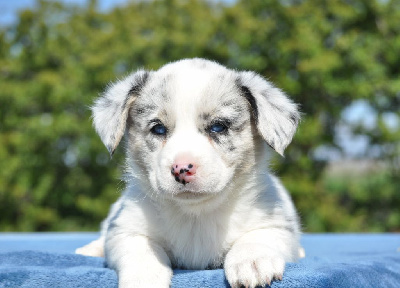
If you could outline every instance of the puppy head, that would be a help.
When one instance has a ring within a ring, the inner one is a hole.
[[[152,194],[182,201],[200,201],[204,198],[218,194],[240,175],[254,172],[257,161],[255,150],[260,136],[274,149],[281,154],[290,142],[298,124],[299,116],[296,105],[289,100],[283,93],[257,74],[250,72],[239,72],[228,69],[214,62],[200,59],[192,59],[171,63],[154,72],[150,72],[141,70],[111,85],[95,103],[92,109],[95,128],[111,154],[118,145],[124,133],[127,132],[129,166],[133,167],[141,181],[149,182]]]

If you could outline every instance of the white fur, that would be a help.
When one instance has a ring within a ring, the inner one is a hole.
[[[276,177],[269,174],[267,161],[271,151],[264,141],[281,154],[292,139],[299,117],[297,107],[281,91],[259,76],[250,72],[235,72],[209,60],[193,59],[168,64],[156,72],[148,72],[148,78],[144,79],[144,71],[140,71],[113,85],[97,100],[93,109],[95,127],[111,153],[121,140],[121,132],[126,130],[128,186],[121,198],[114,204],[102,227],[102,237],[95,242],[79,249],[77,253],[96,256],[102,256],[101,242],[105,242],[104,250],[108,265],[118,272],[120,287],[169,287],[173,268],[199,269],[224,267],[227,279],[232,287],[252,287],[268,284],[274,279],[281,279],[286,262],[296,260],[299,256],[299,243],[300,231],[297,215],[289,195]],[[176,182],[170,173],[171,166],[178,157],[185,157],[196,163],[197,169],[194,181],[185,185]],[[215,119],[235,119],[244,123],[237,130],[232,123],[228,136],[217,135],[217,139],[208,134],[202,125],[210,125],[204,113]],[[162,120],[169,132],[165,138],[151,136],[149,120],[155,117]],[[245,86],[255,100],[252,105],[243,95],[238,84]],[[150,107],[146,115],[139,115],[141,110],[136,107]],[[140,86],[133,94],[128,94],[133,84]],[[253,104],[257,104],[257,116]],[[109,109],[106,103],[113,103]]]

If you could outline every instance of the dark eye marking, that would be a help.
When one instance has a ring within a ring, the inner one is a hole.
[[[219,122],[212,124],[209,129],[211,133],[219,133],[223,132],[228,128],[222,123],[217,123]]]
[[[164,124],[158,119],[155,119],[150,121],[150,125],[152,125],[150,132],[155,135],[161,136],[165,136],[167,134],[168,130]]]
[[[167,130],[165,126],[161,124],[156,124],[158,125],[153,126],[151,130],[152,133],[158,135],[165,135],[167,132]]]
[[[230,126],[230,121],[225,119],[219,119],[212,121],[210,125],[206,129],[209,134],[212,135],[221,134],[225,134],[228,130]]]

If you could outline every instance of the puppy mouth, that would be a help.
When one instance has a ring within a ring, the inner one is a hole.
[[[174,195],[175,198],[184,199],[189,199],[187,200],[196,199],[203,199],[212,196],[212,194],[211,193],[203,192],[199,192],[187,191],[188,190],[180,192],[179,192],[175,194]]]

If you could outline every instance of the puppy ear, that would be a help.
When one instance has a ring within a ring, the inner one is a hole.
[[[259,132],[266,142],[271,147],[282,156],[285,149],[290,143],[295,132],[300,118],[300,114],[297,105],[290,100],[281,90],[275,87],[269,82],[255,73],[251,72],[240,72],[237,83],[239,85],[243,95],[249,102],[252,110],[253,116]]]
[[[95,102],[91,108],[93,116],[93,124],[102,141],[105,145],[112,156],[121,139],[125,131],[129,108],[144,86],[150,73],[144,70],[140,70],[119,81],[110,84],[102,95]]]

